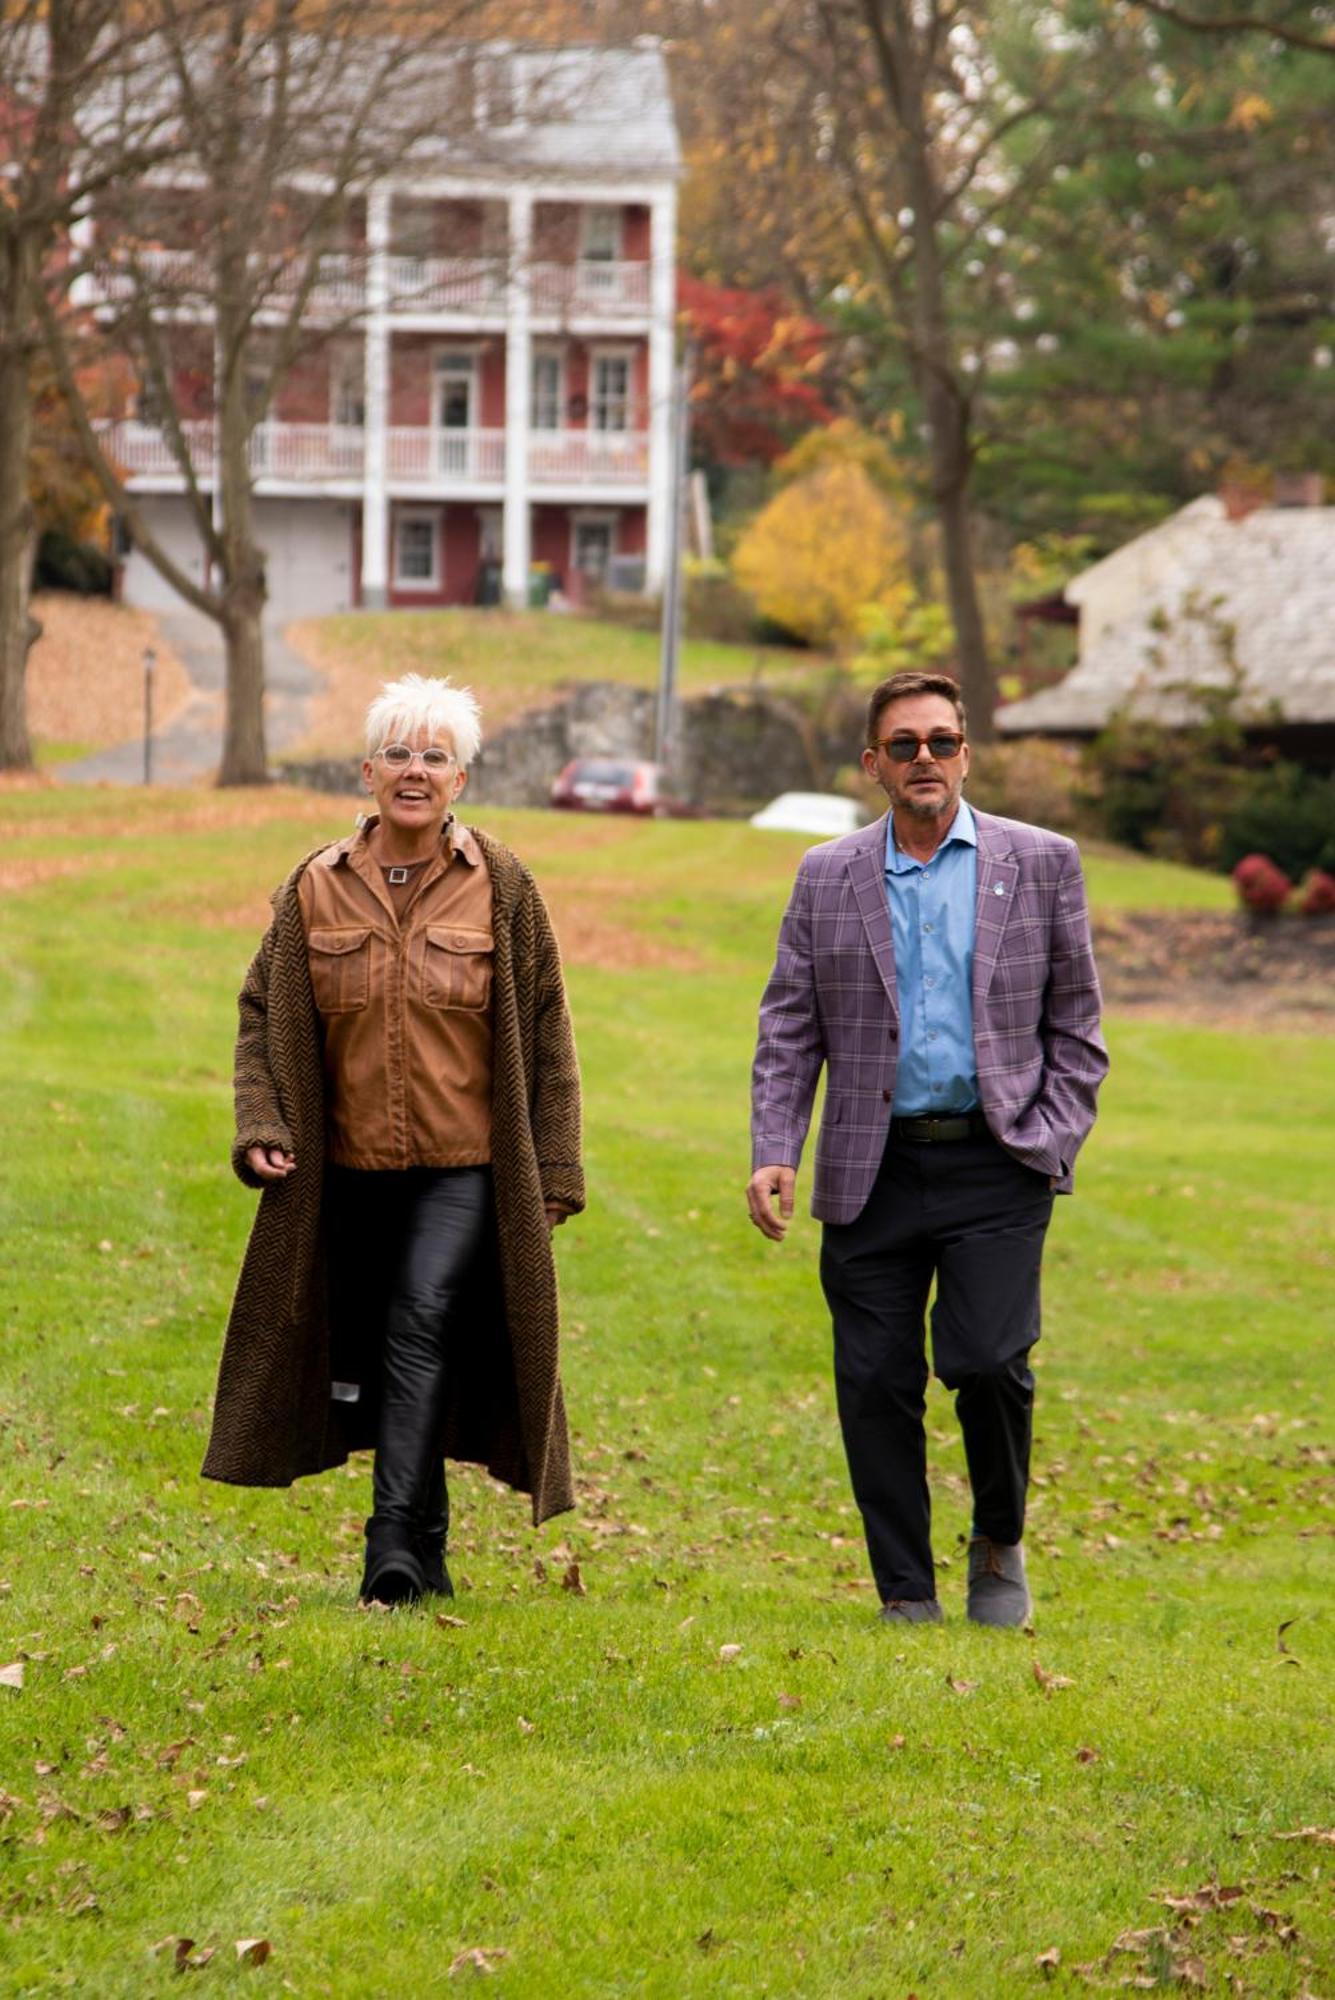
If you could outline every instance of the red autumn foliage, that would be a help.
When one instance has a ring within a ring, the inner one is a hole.
[[[1335,914],[1335,877],[1323,869],[1314,869],[1306,879],[1299,907],[1304,917],[1317,917]]]
[[[830,423],[835,413],[826,396],[829,337],[820,324],[797,310],[774,288],[758,291],[727,288],[681,273],[678,280],[678,311],[697,348],[691,410],[695,456],[723,467],[773,463],[807,430]]]
[[[1276,915],[1292,892],[1292,882],[1267,856],[1252,853],[1239,861],[1232,873],[1232,879],[1242,904],[1255,915]]]

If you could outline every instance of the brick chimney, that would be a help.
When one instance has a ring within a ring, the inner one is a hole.
[[[1324,503],[1324,476],[1314,471],[1280,472],[1275,473],[1272,505],[1277,508],[1320,508]]]

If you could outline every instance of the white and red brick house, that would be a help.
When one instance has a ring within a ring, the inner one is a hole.
[[[565,51],[560,60],[577,73],[568,114],[526,122],[518,111],[490,132],[485,163],[460,164],[460,147],[442,144],[437,162],[416,153],[411,176],[376,184],[353,211],[347,260],[329,259],[315,303],[329,327],[288,376],[253,445],[257,528],[267,553],[270,610],[279,617],[388,606],[430,607],[477,602],[489,589],[522,604],[537,564],[576,602],[601,577],[653,593],[663,582],[670,501],[676,202],[680,157],[662,52],[647,40],[629,49]],[[160,428],[142,418],[116,424],[110,445],[148,522],[190,574],[201,574],[203,555],[185,510],[182,479]],[[182,370],[177,397],[202,485],[211,477],[210,332],[203,300],[193,331],[174,307],[178,348],[198,339],[197,366]],[[130,551],[123,584],[127,600],[157,609],[177,600],[141,553]],[[527,68],[550,70],[551,57],[504,50],[508,106],[523,106]],[[86,282],[84,302],[97,307],[96,281]],[[163,262],[191,254],[163,247]]]

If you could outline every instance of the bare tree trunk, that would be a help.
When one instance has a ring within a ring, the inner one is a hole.
[[[938,218],[941,208],[924,74],[907,15],[893,7],[877,19],[885,63],[892,65],[898,88],[902,162],[913,208],[914,272],[913,300],[914,366],[928,423],[932,495],[938,518],[949,602],[956,643],[956,667],[975,739],[992,740],[996,689],[988,654],[975,577],[969,499],[973,460],[969,398],[961,381],[946,296]]]
[[[222,624],[227,660],[223,753],[217,781],[221,785],[260,785],[269,781],[264,725],[263,589],[256,591],[253,586],[233,585],[226,590]]]
[[[28,489],[28,458],[32,427],[26,345],[16,336],[17,326],[0,324],[0,769],[31,770],[32,750],[26,721],[25,680],[28,653],[37,630],[29,609],[30,581],[35,538],[33,512]],[[23,287],[11,267],[2,274],[8,298],[8,319],[21,304]]]

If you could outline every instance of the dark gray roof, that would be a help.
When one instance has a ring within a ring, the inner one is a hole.
[[[1230,521],[1220,499],[1206,495],[1068,584],[1065,598],[1082,609],[1081,662],[1058,686],[997,710],[996,725],[1003,734],[1085,732],[1100,729],[1113,709],[1126,704],[1174,722],[1187,719],[1192,705],[1174,684],[1223,684],[1231,650],[1242,672],[1244,698],[1259,712],[1271,711],[1290,723],[1335,723],[1335,508],[1264,508]],[[1091,629],[1091,617],[1102,618],[1102,629]]]

